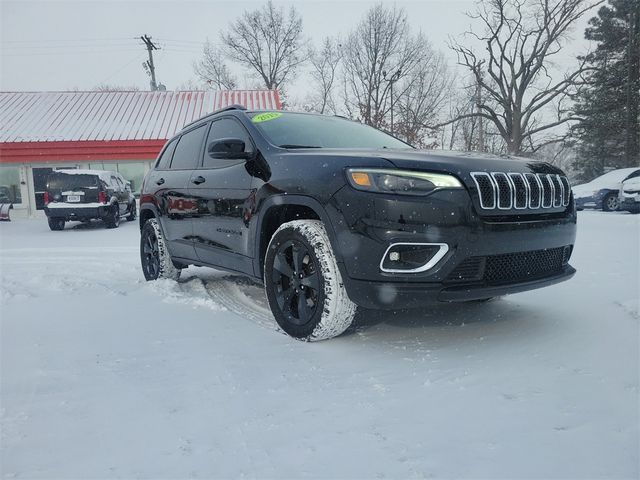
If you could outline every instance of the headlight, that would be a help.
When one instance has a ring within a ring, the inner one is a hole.
[[[459,180],[453,176],[445,174],[400,170],[384,169],[369,169],[353,168],[346,171],[348,180],[351,186],[359,190],[382,193],[391,193],[409,195],[426,195],[437,189],[447,188],[448,189],[455,189],[464,188]]]

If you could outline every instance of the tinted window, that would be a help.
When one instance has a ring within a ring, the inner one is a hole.
[[[72,190],[82,188],[96,188],[98,185],[98,176],[87,174],[70,174],[54,173],[49,176],[47,184],[49,189]]]
[[[171,160],[177,144],[177,140],[173,140],[164,150],[161,156],[158,161],[156,168],[159,169],[168,169],[171,163]]]
[[[175,150],[171,164],[171,169],[194,169],[200,163],[202,142],[207,125],[203,125],[182,135],[179,140]]]
[[[249,152],[253,151],[253,146],[248,133],[242,125],[237,121],[231,118],[222,118],[222,119],[214,121],[211,126],[208,137],[207,136],[206,146],[217,140],[231,138],[243,140],[245,143],[245,152]],[[205,154],[204,163],[204,167],[215,167],[228,165],[230,164],[229,160],[219,159],[214,159]]]
[[[338,117],[284,112],[254,112],[249,114],[253,123],[272,144],[286,148],[314,148],[372,148],[376,149],[385,148],[407,149],[411,146],[385,133],[372,127]]]

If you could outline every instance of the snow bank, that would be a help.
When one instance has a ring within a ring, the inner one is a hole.
[[[623,213],[580,212],[578,241],[572,262],[579,271],[575,278],[563,284],[486,303],[435,306],[416,312],[359,312],[355,327],[337,339],[308,345],[277,334],[259,284],[203,268],[188,268],[180,283],[144,282],[138,263],[138,227],[132,222],[108,231],[99,223],[52,233],[43,219],[0,224],[0,476],[4,478],[235,478],[239,477],[320,478],[639,478],[639,277],[640,216]]]

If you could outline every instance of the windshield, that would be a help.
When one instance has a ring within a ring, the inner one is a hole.
[[[338,117],[308,114],[284,112],[254,112],[249,114],[251,120],[269,142],[283,148],[367,148],[378,149],[383,148],[408,149],[413,147],[377,129],[352,121]]]
[[[98,178],[96,175],[82,174],[76,174],[70,175],[58,173],[54,173],[49,176],[47,184],[49,189],[54,190],[58,189],[62,190],[71,189],[69,190],[84,188],[94,188],[98,186]]]

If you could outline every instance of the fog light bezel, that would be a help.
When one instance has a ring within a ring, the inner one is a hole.
[[[448,252],[449,248],[448,244],[444,243],[418,242],[394,242],[389,245],[382,256],[379,266],[380,270],[385,273],[399,273],[412,274],[425,272],[433,268]],[[411,269],[397,269],[384,267],[384,262],[391,249],[397,245],[420,246],[439,247],[438,251],[424,264],[419,267]]]

